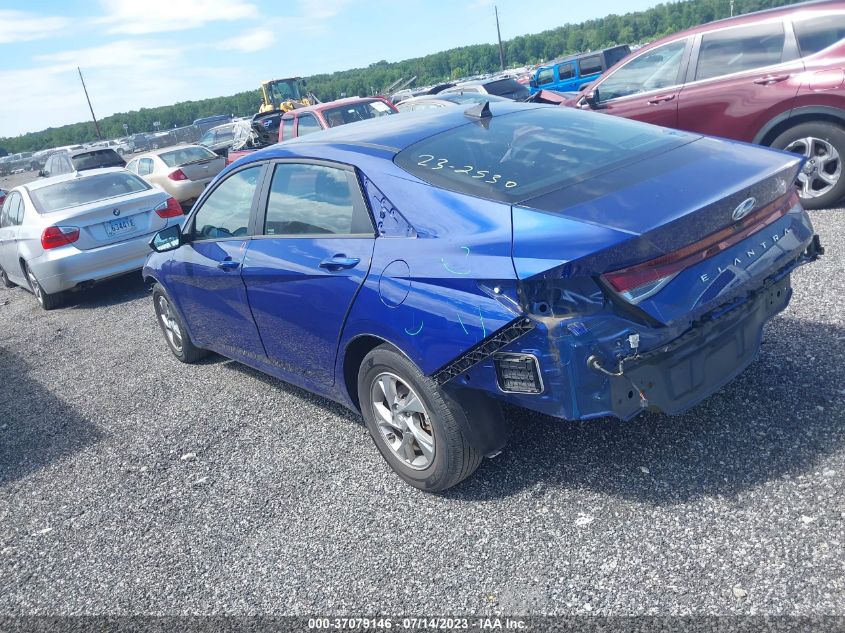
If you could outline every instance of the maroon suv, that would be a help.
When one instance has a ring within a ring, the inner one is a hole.
[[[845,178],[841,177],[845,151],[845,0],[799,4],[717,21],[666,37],[631,54],[582,92],[564,103],[665,126],[785,149],[809,157],[797,182],[805,208],[831,207],[845,195]]]

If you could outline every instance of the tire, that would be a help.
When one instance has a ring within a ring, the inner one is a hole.
[[[9,278],[5,270],[0,266],[0,283],[3,287],[8,288],[12,288],[16,286]]]
[[[426,492],[437,492],[450,488],[469,476],[479,467],[483,456],[468,440],[462,430],[468,423],[464,408],[399,352],[386,344],[371,351],[363,360],[358,375],[358,394],[362,413],[369,431],[377,447],[392,469],[408,484]],[[411,405],[403,418],[402,406]],[[393,407],[384,406],[392,398]],[[395,378],[394,389],[389,388]]]
[[[826,122],[809,122],[796,125],[779,135],[772,143],[772,147],[794,152],[809,159],[799,175],[797,183],[802,204],[806,209],[817,209],[834,207],[845,195],[845,170],[842,165],[845,160],[845,130],[840,126]]]
[[[160,284],[155,284],[152,293],[156,319],[161,329],[168,346],[175,357],[182,362],[190,364],[198,361],[208,354],[207,350],[196,347],[190,339],[182,319],[169,297]]]
[[[47,293],[40,284],[28,264],[24,264],[24,270],[29,286],[42,308],[47,311],[60,307],[63,301],[63,293]]]

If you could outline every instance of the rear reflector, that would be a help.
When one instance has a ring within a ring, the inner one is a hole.
[[[610,287],[628,301],[635,304],[656,293],[667,284],[680,272],[729,248],[776,221],[782,217],[799,202],[797,192],[793,190],[735,223],[685,247],[649,261],[602,275],[601,277]]]
[[[511,393],[521,393],[538,394],[543,391],[543,387],[537,360],[533,355],[501,353],[494,356],[494,363],[496,371],[498,385],[501,391]]]
[[[184,172],[180,169],[176,169],[175,171],[171,172],[168,176],[168,178],[174,181],[183,181],[188,179]]]
[[[185,215],[178,201],[174,197],[169,197],[166,202],[162,203],[155,208],[155,211],[158,216],[162,218],[170,218]]]
[[[45,228],[41,236],[41,245],[44,250],[48,250],[65,245],[71,244],[77,241],[80,235],[80,229],[76,227],[70,227],[53,226]]]

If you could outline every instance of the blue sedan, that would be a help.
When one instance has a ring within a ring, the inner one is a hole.
[[[179,360],[192,363],[211,350],[360,411],[384,459],[407,483],[427,491],[444,490],[472,474],[484,457],[498,454],[508,438],[501,401],[567,420],[614,416],[627,420],[647,409],[678,414],[714,392],[750,365],[759,351],[764,324],[791,299],[790,272],[823,252],[793,185],[803,159],[790,154],[566,108],[499,102],[350,124],[262,150],[235,162],[211,183],[181,227],[169,227],[155,236],[143,276],[152,282],[155,312],[169,347]]]

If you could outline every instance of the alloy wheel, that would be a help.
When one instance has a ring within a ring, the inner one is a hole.
[[[793,141],[786,146],[785,150],[804,156],[808,158],[797,178],[800,196],[804,198],[815,198],[826,194],[838,183],[842,170],[842,163],[840,155],[833,145],[826,140],[813,137],[805,137]]]
[[[39,303],[43,305],[44,302],[42,290],[34,274],[30,268],[26,265],[26,274],[28,282],[32,291]]]
[[[430,466],[433,461],[435,453],[435,438],[428,413],[418,394],[401,378],[390,372],[380,373],[373,381],[371,388],[371,399],[374,418],[382,437],[395,455],[407,466],[416,470],[422,470]]]
[[[183,342],[181,329],[175,317],[172,307],[166,297],[159,296],[156,303],[158,315],[163,329],[168,342],[177,354],[181,354],[183,345]]]

